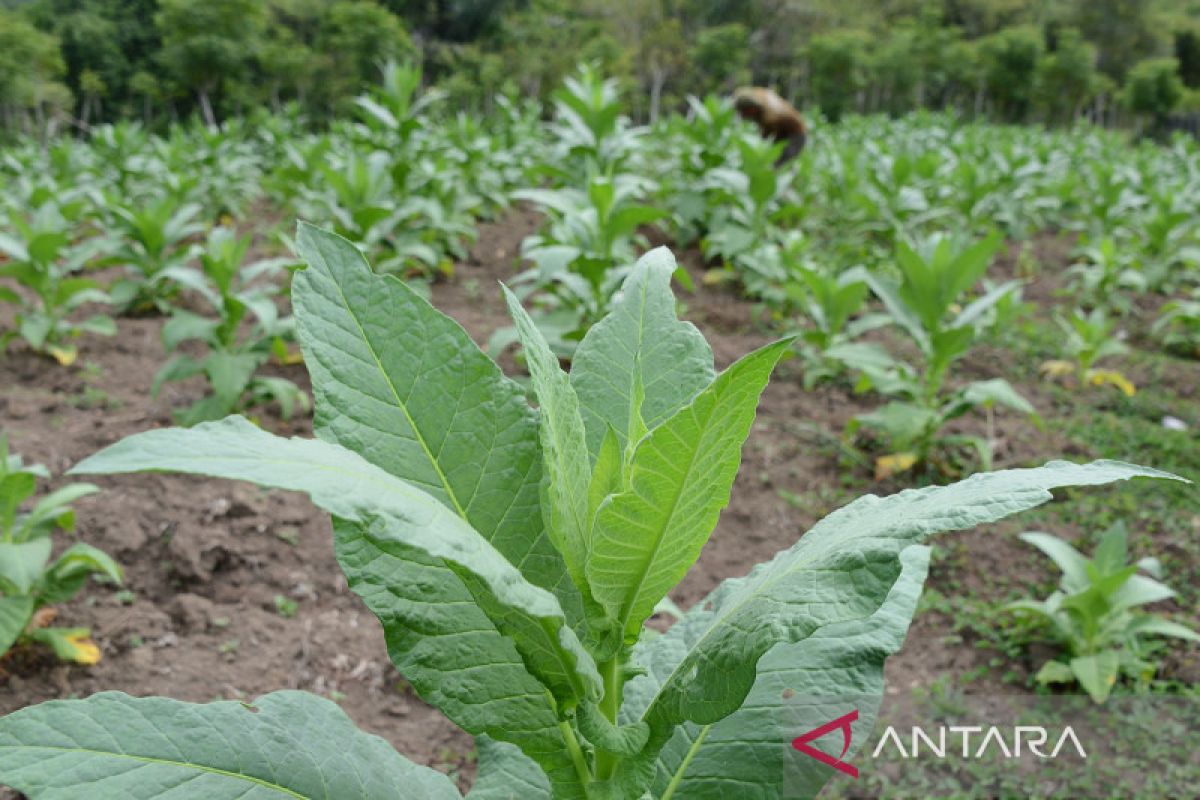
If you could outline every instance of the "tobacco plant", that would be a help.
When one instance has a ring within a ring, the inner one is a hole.
[[[801,723],[826,718],[829,703],[853,702],[872,725],[885,657],[901,645],[928,566],[930,533],[989,522],[1051,499],[1051,488],[1167,474],[1117,462],[1065,463],[980,475],[955,485],[859,499],[826,518],[792,546],[744,577],[727,580],[663,635],[647,635],[644,622],[696,560],[729,497],[760,394],[789,341],[767,344],[716,374],[711,350],[696,328],[677,319],[669,281],[675,265],[666,250],[651,251],[633,268],[611,313],[586,334],[567,374],[513,294],[506,297],[528,358],[538,410],[458,326],[397,279],[373,273],[352,243],[304,226],[298,240],[307,267],[294,277],[295,314],[316,397],[316,439],[280,439],[239,418],[133,435],[76,465],[77,474],[178,470],[306,493],[333,516],[335,552],[352,588],[382,621],[391,658],[419,694],[480,740],[480,769],[470,798],[661,800],[728,797],[729,787],[764,798],[783,795],[793,706]],[[376,738],[357,732],[336,705],[309,694],[276,691],[248,703],[189,704],[110,692],[23,709],[0,720],[0,776],[34,800],[82,791],[116,798],[155,792],[186,798],[266,797],[451,799],[461,796],[447,777],[405,760]],[[799,759],[791,789],[815,794],[831,771],[813,759]]]
[[[111,298],[96,281],[81,275],[86,266],[105,251],[108,242],[97,238],[76,242],[72,238],[73,223],[66,218],[57,204],[48,201],[28,216],[14,213],[10,218],[11,233],[0,232],[0,277],[11,280],[21,287],[21,292],[0,284],[0,301],[17,305],[13,330],[0,333],[0,352],[14,339],[21,338],[36,352],[51,356],[66,367],[76,360],[77,348],[73,341],[85,333],[110,336],[116,333],[116,327],[111,317],[99,312],[79,321],[73,314],[86,303],[108,304]]]
[[[0,434],[0,658],[16,643],[37,642],[49,646],[60,659],[87,664],[97,663],[100,654],[87,629],[54,627],[48,624],[54,618],[48,606],[67,601],[79,592],[90,575],[99,574],[118,584],[122,579],[122,570],[105,552],[83,542],[74,542],[54,557],[52,536],[55,530],[72,531],[76,517],[70,503],[100,490],[90,483],[71,483],[44,496],[23,513],[20,507],[35,494],[37,480],[50,478],[46,468],[37,464],[26,465],[18,454],[10,453],[6,436]],[[0,769],[0,781],[6,776]]]
[[[1178,299],[1163,305],[1161,315],[1154,323],[1153,330],[1161,339],[1166,349],[1185,357],[1200,358],[1200,290],[1194,290],[1191,299]]]
[[[981,279],[1001,241],[997,231],[965,247],[944,236],[929,237],[917,251],[901,241],[897,246],[897,263],[901,276],[899,282],[869,271],[862,274],[898,326],[911,338],[922,358],[919,364],[906,363],[873,346],[851,345],[833,352],[849,366],[861,372],[860,389],[871,389],[894,399],[872,412],[854,417],[846,431],[852,436],[862,425],[886,436],[891,452],[877,461],[876,475],[881,478],[929,460],[936,447],[966,445],[975,451],[984,470],[991,469],[991,430],[985,436],[943,434],[944,425],[979,407],[991,412],[997,404],[1031,416],[1036,411],[1007,381],[999,378],[977,381],[952,389],[946,386],[949,368],[970,350],[988,313],[1018,287],[1015,281],[998,285],[961,307],[967,292]]]
[[[1063,334],[1062,349],[1067,358],[1047,361],[1041,365],[1040,372],[1050,377],[1073,375],[1079,387],[1111,385],[1129,397],[1137,391],[1135,385],[1121,372],[1111,369],[1102,369],[1096,366],[1098,361],[1127,353],[1129,349],[1117,336],[1114,330],[1116,321],[1109,318],[1103,307],[1098,307],[1089,312],[1077,310],[1065,316],[1056,316],[1055,321]]]
[[[240,237],[226,227],[212,230],[199,257],[201,270],[187,268],[177,276],[210,306],[215,316],[205,316],[177,308],[162,329],[163,348],[173,355],[155,376],[150,392],[156,397],[163,383],[204,375],[212,391],[175,415],[177,422],[186,426],[223,417],[234,411],[268,402],[277,402],[285,419],[289,419],[296,409],[308,410],[308,396],[288,379],[258,374],[261,367],[274,355],[284,360],[287,356],[286,342],[292,338],[293,326],[291,317],[280,317],[273,298],[278,292],[277,283],[258,280],[283,270],[290,259],[265,259],[243,265],[252,238],[248,235]],[[179,351],[183,342],[199,342],[207,351],[200,359]]]
[[[121,242],[112,259],[125,268],[127,276],[114,282],[110,288],[113,300],[125,312],[168,311],[172,300],[181,289],[176,275],[194,255],[195,249],[188,240],[204,229],[197,219],[203,209],[199,204],[187,201],[177,194],[165,194],[157,198],[138,202],[126,202],[113,197],[110,208],[114,221],[111,234]]]
[[[587,330],[607,313],[609,305],[635,258],[635,245],[645,244],[638,228],[666,216],[664,211],[638,202],[650,189],[646,181],[633,175],[591,177],[584,192],[573,188],[521,190],[513,193],[515,199],[533,201],[545,211],[550,222],[545,233],[528,236],[521,242],[520,255],[535,265],[514,278],[514,288],[523,296],[537,290],[539,326],[550,335],[551,344],[560,355],[569,357]]]
[[[1046,554],[1063,574],[1058,589],[1043,601],[1022,600],[1008,605],[1011,610],[1032,614],[1050,624],[1055,639],[1067,650],[1064,658],[1046,661],[1035,677],[1039,683],[1079,683],[1097,704],[1106,700],[1121,674],[1143,682],[1153,676],[1157,665],[1151,658],[1157,645],[1146,637],[1171,637],[1200,643],[1200,634],[1181,624],[1142,610],[1140,606],[1173,598],[1177,594],[1161,582],[1162,567],[1156,558],[1143,558],[1135,564],[1128,564],[1126,526],[1119,521],[1105,532],[1090,559],[1059,537],[1040,532],[1026,532],[1020,537]]]

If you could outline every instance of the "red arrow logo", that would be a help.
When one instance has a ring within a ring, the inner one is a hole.
[[[809,731],[793,740],[792,745],[795,749],[853,778],[858,778],[859,772],[857,768],[841,760],[846,754],[851,742],[851,724],[859,719],[859,711],[855,709],[845,715]],[[810,745],[809,743],[837,729],[841,729],[843,733],[843,746],[840,756],[836,758]]]

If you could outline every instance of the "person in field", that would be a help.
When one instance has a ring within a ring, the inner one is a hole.
[[[787,145],[776,163],[781,164],[795,157],[803,148],[806,142],[807,130],[802,117],[792,105],[770,89],[762,87],[741,87],[734,92],[734,106],[740,116],[757,124],[762,135],[778,141],[786,141]]]

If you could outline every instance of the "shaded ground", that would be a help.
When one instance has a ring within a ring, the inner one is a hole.
[[[415,697],[387,659],[378,623],[350,592],[333,558],[328,519],[299,497],[216,480],[158,475],[96,479],[105,491],[78,503],[79,537],[112,553],[128,569],[125,589],[92,584],[60,613],[59,624],[90,627],[105,656],[94,668],[60,665],[38,652],[18,652],[1,665],[0,714],[43,700],[112,689],[198,701],[251,697],[284,687],[310,690],[337,700],[361,728],[381,735],[410,757],[456,775],[465,785],[473,772],[471,739]],[[698,565],[672,595],[685,609],[726,577],[738,575],[792,543],[817,519],[866,490],[886,494],[904,487],[900,480],[871,485],[868,470],[847,456],[839,434],[850,417],[877,403],[836,386],[803,391],[800,361],[788,361],[765,393],[731,502]],[[198,383],[169,384],[156,402],[149,399],[150,381],[162,361],[158,319],[120,319],[118,337],[85,339],[77,368],[60,369],[24,352],[0,359],[0,418],[14,450],[60,474],[84,456],[131,433],[170,423],[169,409],[189,403],[202,390]],[[1130,374],[1149,388],[1134,404],[1104,396],[1081,398],[1071,391],[1037,383],[1036,367],[1051,342],[1044,337],[1025,351],[983,345],[964,363],[961,378],[1009,376],[1048,420],[1043,430],[1010,415],[997,416],[997,467],[1032,464],[1056,457],[1118,456],[1166,467],[1195,465],[1200,369],[1195,363],[1135,360]],[[1021,685],[1039,665],[1018,654],[994,664],[1007,632],[992,608],[1017,590],[1046,589],[1053,583],[1044,562],[1014,538],[1031,520],[1017,523],[942,537],[923,607],[903,651],[888,664],[889,691],[900,692],[946,682],[988,690],[1008,682]],[[512,276],[520,239],[537,227],[538,215],[518,209],[496,224],[483,225],[470,259],[456,268],[454,281],[434,286],[434,303],[461,322],[480,345],[507,320],[495,281]],[[705,287],[684,299],[685,314],[709,336],[720,367],[768,340],[749,304],[725,289]],[[1200,562],[1200,512],[1191,531],[1170,497],[1141,508],[1154,514],[1134,548],[1163,555],[1175,585],[1195,584]],[[1148,452],[1142,435],[1119,438],[1129,414],[1153,426],[1165,408],[1192,426],[1165,445],[1179,448],[1166,464],[1160,447]],[[1074,537],[1098,533],[1088,517],[1054,509],[1035,518],[1041,527]],[[1199,670],[1195,650],[1169,656],[1164,678],[1195,682]],[[1059,238],[1034,242],[1045,269],[1062,269],[1066,250]],[[1103,489],[1086,495],[1091,511],[1126,508],[1111,497],[1129,496]],[[287,424],[267,414],[262,424],[282,434],[311,435],[309,420]],[[1051,271],[1029,295],[1050,303],[1060,283]],[[302,387],[309,386],[303,367],[279,368]],[[697,252],[681,257],[692,272],[701,270]],[[998,264],[996,278],[1012,275],[1012,258]],[[1194,592],[1170,608],[1196,609]],[[978,434],[984,423],[980,416],[961,423]]]

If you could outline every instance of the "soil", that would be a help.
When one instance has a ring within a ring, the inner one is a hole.
[[[472,740],[416,696],[388,661],[379,624],[348,588],[334,559],[328,518],[299,496],[193,477],[144,475],[96,478],[103,492],[77,503],[79,538],[111,552],[127,569],[124,589],[94,584],[59,610],[57,624],[90,628],[104,658],[92,668],[59,664],[40,651],[18,651],[0,665],[0,715],[43,700],[114,690],[198,701],[243,699],[286,687],[334,697],[360,727],[383,737],[411,758],[451,773],[465,787],[473,776]],[[698,564],[671,596],[685,609],[725,578],[739,575],[793,542],[819,518],[860,492],[869,473],[861,466],[850,487],[839,435],[852,415],[873,408],[873,401],[836,386],[804,391],[800,361],[785,362],[764,395],[730,504]],[[150,383],[163,358],[159,337],[161,318],[120,319],[117,337],[84,339],[76,367],[60,368],[20,350],[0,360],[0,418],[14,450],[58,475],[85,456],[133,432],[171,424],[170,411],[199,397],[200,383],[168,384],[157,401],[149,398]],[[434,284],[433,303],[460,322],[481,346],[508,320],[496,283],[515,274],[519,241],[539,225],[536,213],[520,208],[483,227],[467,261],[456,266],[453,280]],[[946,673],[961,674],[986,662],[986,653],[951,641],[951,621],[942,614],[920,615],[903,650],[888,663],[889,684],[897,691],[929,684]],[[753,306],[728,290],[696,283],[697,293],[683,297],[686,314],[711,341],[719,368],[767,340]],[[1009,530],[986,529],[955,535],[956,540],[985,554],[956,576],[956,580],[985,588],[993,575],[1032,570],[1034,561]],[[997,467],[1033,463],[1070,453],[1069,443],[1038,431],[1022,419],[1002,414],[997,417]],[[984,347],[968,359],[965,377],[990,377],[1009,352]],[[268,412],[260,418],[265,427],[285,435],[311,435],[310,419],[284,422]],[[279,367],[279,371],[307,390],[304,367]],[[680,260],[699,278],[699,253],[684,252]],[[1037,404],[1042,387],[1022,382],[1018,388]],[[897,480],[868,487],[881,495],[903,487]],[[937,586],[951,567],[935,565],[930,585]],[[1060,238],[1044,245],[1062,263]],[[296,604],[292,616],[279,613],[289,600]],[[982,418],[962,423],[981,430]]]

